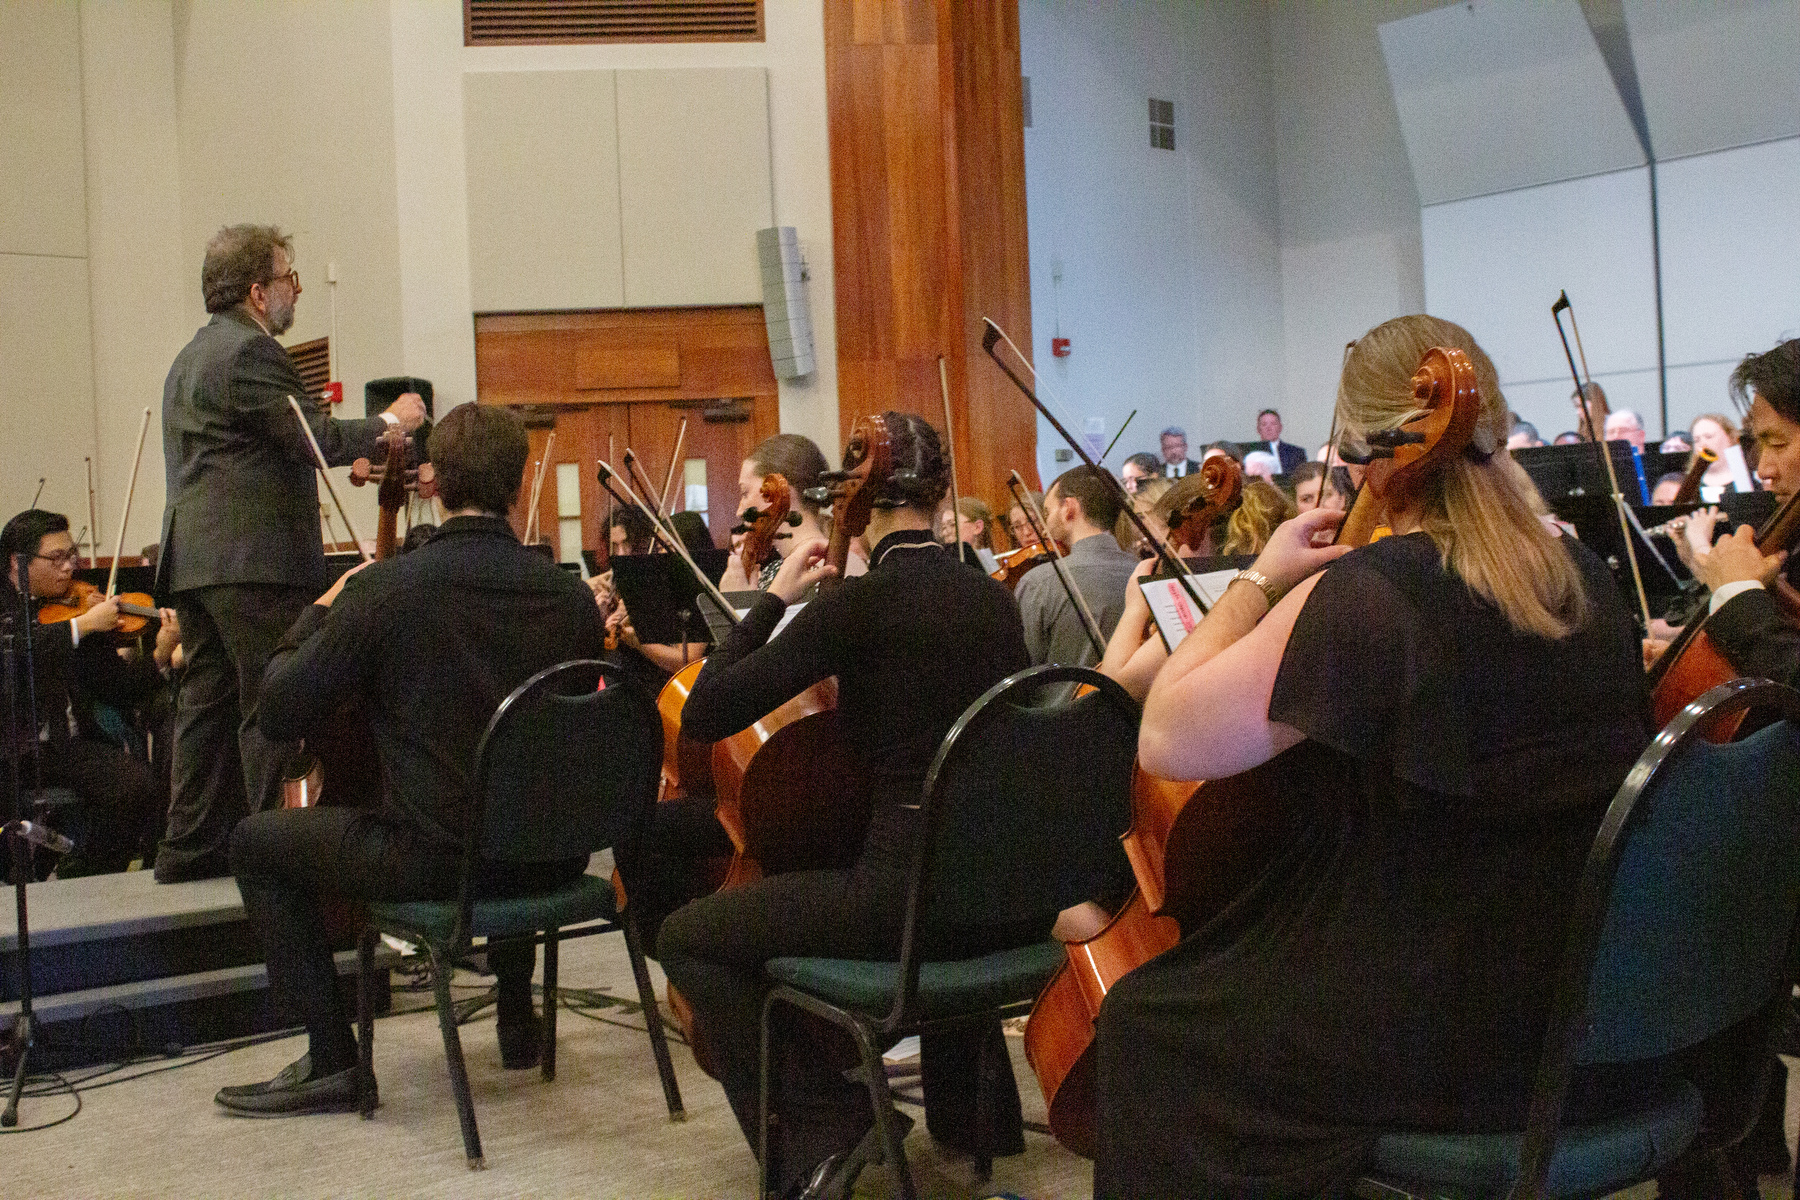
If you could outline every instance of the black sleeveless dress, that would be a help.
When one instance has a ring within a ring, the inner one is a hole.
[[[1102,1128],[1094,1191],[1100,1197],[1321,1194],[1355,1177],[1375,1133],[1400,1128],[1479,1131],[1522,1127],[1574,885],[1606,804],[1648,739],[1637,637],[1604,564],[1577,542],[1566,543],[1585,577],[1594,612],[1585,628],[1558,642],[1520,634],[1444,567],[1426,535],[1383,539],[1335,562],[1305,603],[1278,673],[1269,715],[1308,736],[1271,765],[1276,787],[1308,812],[1305,830],[1222,916],[1119,982],[1098,1018]]]

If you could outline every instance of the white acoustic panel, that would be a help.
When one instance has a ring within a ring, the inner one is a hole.
[[[1800,335],[1800,137],[1667,162],[1658,168],[1668,360],[1672,363],[1735,362],[1746,353],[1770,349],[1780,338]]]
[[[1660,160],[1800,135],[1800,0],[1624,0],[1623,6],[1653,146]]]
[[[761,303],[763,296],[756,249],[756,231],[773,224],[767,72],[764,68],[618,71],[619,160],[625,304],[630,307]]]
[[[84,457],[95,454],[95,422],[88,268],[86,259],[0,253],[0,383],[0,446],[7,448],[0,460],[0,488],[7,516],[28,507],[41,476],[46,483],[38,506],[70,515],[73,534],[86,526],[87,497]],[[116,533],[117,511],[103,518],[108,538]],[[160,465],[148,462],[145,472],[160,475]]]
[[[72,3],[46,3],[42,0],[0,0],[0,253],[86,256],[87,249],[79,5]]]
[[[1569,387],[1566,362],[1549,309],[1565,289],[1575,307],[1591,370],[1595,376],[1656,366],[1655,309],[1647,171],[1638,169],[1423,208],[1421,215],[1427,311],[1468,327],[1494,360],[1504,384],[1554,379]]]
[[[1577,0],[1476,0],[1450,5],[1380,25],[1378,31],[1421,204],[1430,204],[1642,165],[1645,157]]]
[[[609,308],[623,306],[614,71],[467,72],[463,78],[472,305],[476,312]]]

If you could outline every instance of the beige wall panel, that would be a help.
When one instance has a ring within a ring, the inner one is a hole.
[[[471,294],[477,312],[621,307],[625,302],[621,271],[617,137],[613,71],[469,73],[464,80]]]
[[[86,0],[81,6],[89,230],[89,271],[94,352],[93,371],[98,448],[95,458],[97,501],[109,553],[116,538],[144,408],[153,409],[124,545],[131,553],[158,539],[164,498],[160,411],[162,386],[171,361],[193,331],[188,315],[189,294],[197,291],[198,265],[184,261],[182,248],[172,0]]]
[[[0,520],[28,506],[42,476],[46,482],[39,506],[70,515],[74,534],[87,524],[84,457],[94,453],[95,427],[87,264],[83,259],[0,254],[0,383],[0,471]],[[102,529],[114,529],[115,516],[102,519]]]
[[[396,179],[391,15],[389,5],[356,0],[185,0],[176,15],[175,36],[186,312],[185,337],[204,320],[197,278],[206,240],[222,225],[240,222],[276,223],[293,235],[303,290],[287,345],[330,334],[333,291],[327,285],[327,266],[336,263],[337,369],[346,391],[345,415],[361,417],[366,380],[401,373],[404,366]],[[339,486],[360,531],[373,536],[374,490]]]
[[[73,3],[44,0],[0,0],[0,253],[84,256],[87,252],[83,168],[83,148],[79,8]]]
[[[619,71],[618,76],[619,160],[626,306],[636,307],[761,303],[754,232],[773,224],[766,69],[721,69]]]

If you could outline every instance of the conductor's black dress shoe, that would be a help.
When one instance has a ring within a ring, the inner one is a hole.
[[[215,1096],[215,1102],[229,1111],[246,1116],[275,1117],[334,1112],[350,1112],[358,1110],[357,1077],[358,1068],[353,1067],[315,1079],[309,1055],[305,1055],[262,1084],[224,1086]]]

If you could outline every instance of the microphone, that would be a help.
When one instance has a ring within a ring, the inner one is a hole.
[[[5,826],[3,832],[17,836],[34,845],[40,846],[60,855],[67,854],[75,848],[75,843],[70,839],[53,831],[46,826],[26,820],[19,820]]]

